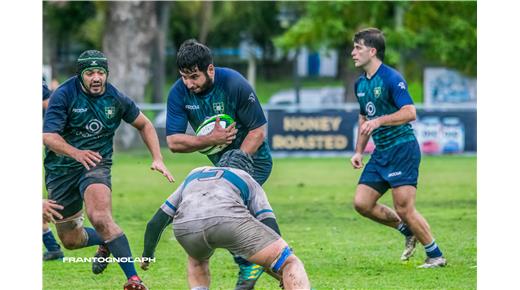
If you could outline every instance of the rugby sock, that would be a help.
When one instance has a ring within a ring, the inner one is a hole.
[[[91,228],[85,227],[84,230],[87,236],[87,240],[85,246],[86,247],[92,246],[95,245],[100,245],[104,243],[102,239],[99,235],[94,228]]]
[[[238,265],[249,266],[254,264],[241,257],[237,255],[233,255],[233,258],[236,264]]]
[[[413,234],[413,233],[405,223],[402,222],[397,226],[397,230],[402,234],[407,237],[412,236]]]
[[[43,232],[43,242],[45,246],[48,251],[56,251],[60,250],[61,247],[60,246],[57,242],[50,228],[47,231]]]
[[[133,261],[133,259],[130,248],[128,240],[125,234],[122,235],[110,241],[105,242],[107,245],[114,258],[122,258],[124,257],[128,259],[128,261],[120,261],[119,264],[121,268],[127,277],[127,279],[137,274]]]
[[[429,244],[424,246],[426,253],[429,258],[434,258],[442,256],[442,253],[439,248],[435,242],[435,240],[434,240]]]

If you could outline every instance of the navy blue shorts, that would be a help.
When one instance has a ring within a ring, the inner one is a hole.
[[[52,173],[46,172],[45,177],[45,181],[49,199],[55,200],[59,204],[65,208],[57,211],[65,218],[72,216],[81,210],[83,206],[83,196],[87,187],[92,184],[104,184],[111,188],[111,160],[100,163],[88,170],[84,167],[80,167],[63,172],[54,172]]]
[[[417,186],[419,164],[421,159],[421,154],[419,146],[416,140],[402,143],[385,150],[380,151],[376,148],[365,168],[359,180],[358,184],[364,184],[373,188],[383,195],[389,188],[394,188],[405,185]]]

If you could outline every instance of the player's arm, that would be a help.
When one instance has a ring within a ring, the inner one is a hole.
[[[48,108],[49,99],[46,99],[42,101],[42,109],[45,110]]]
[[[162,234],[165,229],[168,225],[172,223],[173,217],[164,212],[160,207],[152,218],[147,224],[145,233],[144,238],[144,248],[143,252],[142,257],[151,259],[155,257],[155,250]],[[141,268],[146,271],[149,267],[149,262],[142,261]]]
[[[363,126],[360,125],[360,133],[363,135],[369,135],[376,129],[382,126],[395,126],[405,124],[414,121],[416,118],[416,110],[414,105],[410,104],[411,105],[405,105],[397,111],[393,113],[388,115],[384,115],[366,122],[365,122]]]
[[[237,131],[235,127],[235,122],[225,129],[221,127],[218,117],[214,128],[210,134],[203,136],[195,136],[182,133],[178,133],[167,136],[167,142],[169,149],[173,152],[185,153],[189,153],[197,151],[211,146],[223,144],[231,144],[236,137]]]
[[[65,155],[74,159],[79,162],[88,170],[90,170],[90,167],[95,167],[97,163],[101,161],[102,157],[99,153],[91,150],[81,150],[69,144],[57,133],[43,133],[43,141],[46,146],[51,150],[58,154]]]
[[[267,124],[265,124],[253,130],[249,131],[241,145],[240,149],[244,152],[250,155],[253,155],[263,143],[266,136],[266,130]]]
[[[68,113],[67,115],[70,99],[70,94],[64,87],[56,91],[50,99],[48,108],[45,115],[43,127],[43,143],[51,150],[58,154],[67,156],[74,159],[79,162],[89,171],[90,167],[94,167],[101,161],[102,157],[99,153],[89,150],[81,150],[69,144],[60,134],[64,129],[68,121]]]
[[[360,126],[361,134],[369,135],[376,129],[382,126],[395,126],[405,124],[415,120],[416,118],[416,110],[411,97],[408,91],[406,82],[400,74],[393,74],[385,85],[388,87],[388,91],[394,104],[398,109],[398,111],[388,115],[381,116],[366,122],[363,127]]]
[[[248,209],[251,215],[252,215],[261,222],[273,230],[279,235],[281,236],[280,230],[276,220],[276,217],[268,200],[265,192],[261,186],[251,177],[247,176],[246,178],[247,182],[250,187],[250,200],[248,204]]]
[[[168,198],[161,206],[147,224],[144,239],[144,247],[142,257],[151,259],[154,258],[155,250],[162,234],[165,228],[172,222],[178,207],[182,200],[182,189],[185,187],[183,182]],[[150,263],[144,260],[141,264],[141,268],[146,271],[149,267]]]
[[[187,93],[181,81],[177,81],[170,91],[168,96],[166,125],[167,145],[172,152],[189,153],[197,151],[211,146],[223,144],[230,144],[235,137],[236,133],[235,125],[232,125],[225,129],[220,126],[218,121],[213,131],[209,134],[205,136],[196,136],[185,134],[188,124],[188,115],[185,109],[185,104],[183,100]]]
[[[366,146],[370,138],[370,135],[367,135],[361,134],[361,129],[367,121],[366,116],[362,114],[359,114],[358,121],[359,128],[358,126],[357,140],[355,146],[355,152],[353,156],[351,158],[351,163],[354,168],[355,169],[359,169],[363,167],[363,153]]]
[[[264,141],[266,136],[267,121],[262,108],[256,95],[253,89],[247,81],[240,76],[241,82],[237,82],[237,116],[249,131],[242,143],[240,149],[247,154],[252,155],[257,151]]]
[[[133,126],[138,130],[140,134],[142,139],[146,145],[152,156],[153,161],[152,162],[151,169],[157,171],[161,173],[167,178],[169,182],[173,182],[174,178],[164,164],[163,159],[160,148],[158,137],[155,129],[153,125],[149,119],[141,112],[140,112],[136,119],[132,122],[132,126]]]

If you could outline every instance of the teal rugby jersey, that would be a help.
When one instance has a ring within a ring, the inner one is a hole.
[[[129,98],[120,92],[113,86],[107,82],[105,93],[100,96],[89,96],[81,90],[79,80],[76,75],[63,83],[53,94],[45,115],[43,133],[59,133],[67,143],[81,150],[90,150],[99,152],[105,161],[111,161],[113,150],[113,137],[122,120],[131,124],[138,116],[140,112],[135,103]],[[44,163],[46,171],[76,169],[84,165],[69,157],[57,154],[47,148]]]
[[[358,100],[360,107],[360,114],[366,116],[368,120],[374,119],[381,116],[391,114],[399,110],[402,106],[413,104],[413,102],[408,91],[406,82],[402,76],[394,69],[382,63],[371,79],[367,78],[365,73],[359,77],[355,84],[355,94]],[[372,136],[377,149],[384,150],[398,144],[413,140],[415,139],[412,126],[408,123],[396,126],[382,126],[373,131]]]
[[[247,81],[241,74],[234,70],[227,68],[215,67],[215,73],[214,84],[208,91],[200,94],[194,94],[190,92],[181,79],[177,80],[170,90],[168,98],[167,107],[166,135],[186,133],[188,121],[195,131],[201,123],[212,116],[223,113],[232,117],[236,122],[236,127],[238,131],[236,138],[232,143],[222,151],[216,154],[207,156],[211,162],[216,165],[225,151],[233,149],[238,149],[249,132],[267,123],[266,119],[261,106],[254,91]],[[270,152],[266,139],[259,148],[256,153],[252,156],[255,163],[262,164],[261,160],[271,160]],[[270,166],[268,170],[270,173]]]

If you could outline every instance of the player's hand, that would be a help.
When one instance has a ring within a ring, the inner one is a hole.
[[[367,121],[365,121],[362,125],[360,129],[360,134],[369,136],[370,135],[371,135],[373,131],[380,127],[380,122],[378,118]]]
[[[42,199],[42,206],[43,220],[46,222],[51,222],[55,223],[55,219],[54,218],[58,219],[62,219],[64,217],[55,210],[62,210],[63,206],[58,204],[53,200]]]
[[[354,169],[359,169],[363,167],[364,166],[363,161],[363,155],[359,153],[355,153],[350,160],[352,165]]]
[[[167,178],[170,183],[175,182],[173,175],[172,175],[164,164],[162,160],[154,160],[151,165],[150,169],[153,170],[160,172],[163,176]]]
[[[229,127],[225,128],[221,127],[220,124],[220,119],[221,118],[217,117],[215,122],[215,126],[211,133],[208,135],[212,137],[214,141],[214,145],[229,144],[231,144],[236,137],[238,130],[235,128],[236,124],[235,122],[230,125]]]
[[[77,150],[73,156],[72,156],[75,160],[79,162],[88,170],[90,170],[90,167],[94,167],[101,161],[102,157],[99,153],[94,151],[88,150]]]

